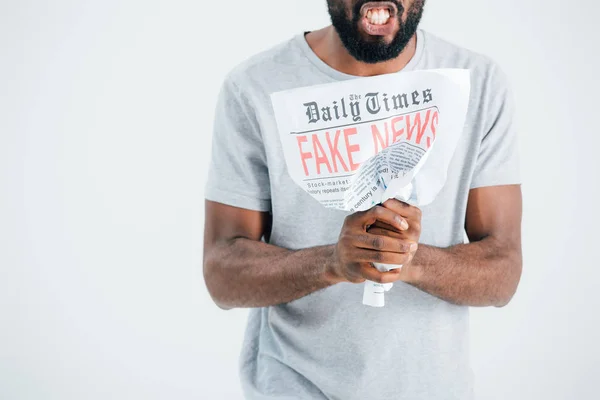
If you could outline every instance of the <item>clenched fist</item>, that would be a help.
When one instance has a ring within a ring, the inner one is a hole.
[[[368,229],[368,232],[379,235],[382,235],[394,238],[398,240],[413,242],[419,242],[421,231],[421,220],[422,214],[420,209],[397,200],[392,199],[385,202],[384,206],[389,209],[402,216],[407,222],[410,228],[400,231],[382,221],[378,221]],[[416,249],[410,252],[406,262],[402,264],[402,268],[399,272],[399,280],[409,280],[408,271],[412,260],[416,252]]]
[[[334,253],[330,273],[337,281],[358,283],[368,280],[380,283],[390,283],[401,279],[404,268],[387,272],[381,272],[374,268],[373,263],[400,265],[406,265],[410,263],[418,247],[421,227],[421,211],[417,208],[396,200],[388,200],[381,206],[376,206],[366,211],[355,213],[346,217]]]

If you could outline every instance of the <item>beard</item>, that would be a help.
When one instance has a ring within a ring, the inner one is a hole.
[[[342,0],[327,0],[328,8],[332,24],[346,49],[352,57],[359,61],[372,64],[391,60],[399,56],[415,33],[417,29],[422,16],[425,0],[414,0],[408,8],[406,20],[402,20],[405,10],[400,2],[395,2],[398,9],[397,16],[399,29],[391,42],[387,43],[383,36],[373,36],[367,39],[360,34],[359,25],[361,17],[360,8],[372,0],[359,0],[353,5],[352,18],[348,18],[348,12]]]

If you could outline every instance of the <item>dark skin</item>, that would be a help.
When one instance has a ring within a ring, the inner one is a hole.
[[[374,64],[370,64],[358,61],[351,56],[343,45],[341,40],[333,26],[329,26],[306,34],[306,39],[309,45],[318,57],[331,67],[337,70],[351,75],[360,76],[372,76],[395,72],[397,72],[404,68],[412,58],[416,51],[416,36],[413,36],[399,56],[394,59]],[[352,16],[351,11],[355,2],[354,0],[340,0],[348,11],[347,17],[351,20]],[[405,10],[402,19],[406,22],[407,11],[415,0],[402,0],[402,4]],[[383,39],[388,43],[392,42],[395,33],[387,37]]]
[[[522,270],[521,231],[522,199],[520,185],[508,185],[479,188],[471,190],[469,194],[466,216],[465,229],[470,242],[446,248],[437,248],[432,246],[420,245],[411,263],[405,265],[399,279],[437,297],[454,304],[472,306],[504,306],[510,301],[516,291]],[[394,237],[400,240],[404,239],[404,233],[395,231],[392,227],[378,223],[369,232]],[[401,203],[399,207],[395,204],[389,206],[402,215],[404,208],[411,207]],[[414,228],[416,236],[419,223],[415,220],[408,220],[412,226],[408,231],[409,235]]]
[[[465,227],[471,243],[444,248],[438,248],[421,244],[414,248],[420,236],[421,213],[419,209],[393,199],[370,210],[350,215],[346,218],[337,244],[292,251],[259,241],[267,234],[270,223],[269,213],[247,210],[207,201],[204,251],[204,273],[206,284],[216,304],[225,309],[240,307],[262,307],[289,302],[340,282],[358,283],[368,280],[383,283],[403,281],[450,303],[473,306],[505,306],[515,293],[521,274],[521,191],[518,185],[479,188],[470,190]],[[374,262],[404,265],[401,269],[381,273],[370,264]]]
[[[356,60],[347,52],[335,30],[331,25],[322,29],[311,32],[306,35],[306,40],[315,53],[326,63],[338,71],[357,76],[374,76],[399,71],[406,66],[416,52],[416,37],[413,36],[402,53],[396,58],[388,61],[375,64],[368,64]]]
[[[465,228],[471,243],[442,248],[419,244],[421,232],[421,210],[396,200],[390,200],[367,211],[349,215],[345,220],[337,243],[299,250],[289,250],[263,242],[261,238],[269,239],[271,222],[269,213],[241,209],[206,200],[204,247],[204,278],[210,294],[218,306],[225,309],[241,307],[265,307],[289,302],[341,282],[360,283],[367,280],[383,283],[402,281],[453,304],[473,306],[505,306],[513,296],[520,279],[522,267],[521,242],[521,224],[522,202],[520,185],[476,188],[469,191]],[[332,26],[306,35],[307,41],[315,53],[325,62],[334,68],[346,73],[359,76],[370,76],[400,71],[415,54],[416,40],[414,36],[403,52],[396,59],[376,64],[368,64],[357,61],[347,52]],[[371,263],[402,264],[403,268],[388,272],[379,272]],[[407,9],[411,1],[403,2]]]

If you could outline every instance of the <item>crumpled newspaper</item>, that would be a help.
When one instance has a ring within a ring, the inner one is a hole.
[[[272,101],[288,172],[295,182],[324,206],[354,212],[366,210],[393,197],[419,207],[431,203],[445,184],[448,168],[464,126],[470,93],[470,72],[462,69],[440,69],[434,70],[403,72],[350,80],[278,92],[271,95]],[[366,281],[362,303],[376,307],[385,306],[384,295],[392,286]],[[380,271],[387,271],[402,266],[374,264]]]

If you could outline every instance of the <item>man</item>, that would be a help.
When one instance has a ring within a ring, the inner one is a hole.
[[[506,306],[515,292],[521,275],[521,199],[516,138],[511,100],[503,74],[486,58],[455,46],[417,28],[424,8],[424,0],[373,2],[357,0],[327,0],[333,26],[299,36],[245,62],[229,74],[221,93],[216,115],[211,169],[207,186],[204,267],[205,282],[214,300],[221,308],[251,307],[241,362],[242,385],[247,399],[472,399],[472,379],[469,363],[468,306]],[[269,95],[276,91],[374,75],[435,68],[462,68],[471,70],[471,97],[465,127],[450,166],[446,184],[433,203],[420,209],[394,200],[355,214],[325,208],[291,180],[286,168]],[[364,280],[397,283],[387,295],[385,308],[365,307],[361,302]],[[374,262],[405,265],[399,270],[383,273],[371,266]],[[470,242],[464,245],[465,231]]]

